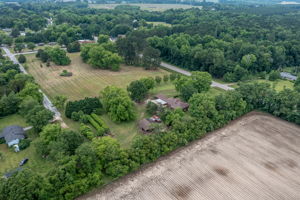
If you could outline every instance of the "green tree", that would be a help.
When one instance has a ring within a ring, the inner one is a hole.
[[[58,108],[59,109],[63,109],[65,104],[67,100],[67,97],[66,97],[62,95],[57,95],[59,96],[55,96],[53,100],[53,102],[54,106]]]
[[[31,125],[32,125],[35,131],[38,131],[42,130],[43,127],[48,124],[51,119],[53,119],[53,115],[54,115],[51,111],[46,109],[42,106],[41,105],[37,105],[31,109],[26,115],[26,122]]]
[[[114,71],[118,71],[119,69],[120,64],[122,61],[121,57],[117,54],[106,50],[101,46],[96,46],[92,48],[91,48],[88,54],[89,58],[88,63],[94,67],[97,68],[106,69],[110,69]]]
[[[143,100],[146,96],[148,92],[148,88],[146,86],[143,81],[137,80],[132,82],[131,82],[127,88],[128,93],[129,91],[129,97],[130,95],[131,99],[137,102],[139,102]]]
[[[219,121],[218,113],[215,106],[215,103],[214,99],[210,96],[206,94],[202,94],[198,93],[200,94],[195,94],[190,98],[189,103],[189,111],[191,115],[191,116],[196,118],[204,124],[205,124],[207,132],[208,131],[210,131],[217,127],[216,125]]]
[[[108,35],[100,34],[98,37],[98,42],[97,40],[98,44],[100,44],[107,43],[109,40],[109,36]]]
[[[52,62],[53,62],[58,65],[69,65],[71,62],[70,58],[67,56],[65,51],[64,50],[57,47],[53,48],[46,48],[46,52],[49,56]]]
[[[162,79],[160,76],[156,76],[155,79],[156,83],[159,84],[161,83]]]
[[[112,120],[116,122],[127,121],[133,120],[135,116],[134,109],[133,105],[134,105],[127,93],[122,89],[118,88],[114,86],[107,86],[101,93],[104,107],[109,116]]]
[[[80,52],[80,47],[81,47],[79,42],[77,41],[76,41],[69,43],[67,46],[67,52],[72,53],[76,52]]]
[[[10,178],[6,180],[2,179],[0,183],[0,199],[3,200],[26,199],[47,199],[47,194],[46,189],[48,185],[43,177],[34,172],[29,169],[26,168],[21,171],[18,172]]]
[[[18,61],[21,63],[25,63],[26,61],[26,57],[25,56],[21,54],[18,58]]]
[[[29,42],[27,45],[28,49],[33,50],[34,50],[36,46],[35,45],[33,42]]]
[[[160,67],[161,60],[160,57],[160,51],[151,47],[146,47],[143,52],[143,55],[141,59],[142,61],[142,66],[147,70],[154,70]]]
[[[169,81],[169,75],[165,75],[164,74],[163,79],[165,83]]]
[[[16,43],[14,49],[14,51],[19,52],[21,52],[25,47],[26,46],[22,43]]]
[[[274,81],[281,78],[280,73],[277,71],[271,71],[269,74],[269,79],[270,81]]]
[[[21,90],[21,91],[18,95],[20,96],[18,97],[24,98],[28,96],[30,96],[34,98],[34,99],[40,103],[41,103],[43,99],[43,95],[42,94],[39,90],[39,86],[34,83],[30,82],[27,82],[23,90]]]
[[[151,77],[147,77],[149,78],[143,78],[139,80],[144,83],[147,89],[149,90],[153,89],[155,85],[155,80]]]

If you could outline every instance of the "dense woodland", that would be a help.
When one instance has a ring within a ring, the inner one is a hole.
[[[234,6],[220,6],[215,10],[208,9],[170,10],[163,12],[142,11],[135,7],[121,6],[113,10],[99,10],[86,8],[86,4],[23,3],[22,7],[15,5],[0,5],[0,28],[12,28],[11,36],[1,31],[0,43],[8,45],[16,44],[57,42],[75,51],[81,51],[82,59],[93,67],[117,71],[121,62],[154,70],[158,67],[161,59],[185,68],[195,71],[190,78],[173,74],[168,77],[163,77],[164,81],[172,81],[181,98],[191,104],[188,111],[153,108],[149,109],[160,115],[163,121],[169,127],[165,131],[149,135],[141,135],[136,137],[129,148],[122,148],[115,138],[108,136],[109,128],[98,115],[106,112],[113,122],[131,121],[135,119],[134,102],[141,102],[156,83],[162,82],[161,78],[137,80],[131,83],[126,90],[110,86],[99,92],[99,97],[67,102],[65,112],[67,117],[81,122],[80,130],[76,131],[61,128],[59,124],[47,124],[54,115],[42,106],[42,96],[37,85],[31,76],[20,73],[18,66],[1,56],[0,61],[0,117],[19,112],[34,128],[39,138],[33,142],[37,155],[50,162],[54,162],[56,167],[45,174],[39,174],[26,168],[7,180],[0,181],[0,200],[31,199],[72,199],[89,191],[93,188],[125,175],[194,140],[204,137],[206,133],[221,127],[244,114],[253,110],[260,110],[294,123],[300,124],[300,85],[299,78],[295,83],[295,90],[285,89],[279,93],[268,84],[262,83],[241,83],[238,89],[212,97],[206,93],[210,87],[212,76],[229,81],[247,80],[254,76],[259,76],[288,67],[296,69],[300,66],[300,16],[298,8],[283,9],[282,13],[265,11],[261,8],[261,13],[255,14],[250,12],[251,8],[242,12]],[[65,52],[58,48],[49,48],[38,52],[37,57],[45,62],[50,60],[62,65],[71,63]],[[93,39],[93,36],[99,36],[98,43],[79,47],[74,42],[80,39]],[[168,23],[173,26],[154,26],[145,22],[160,21]],[[65,99],[57,96],[57,105],[64,107]],[[126,34],[115,43],[110,43],[109,38],[114,38]],[[20,31],[32,32],[20,37]],[[88,123],[96,129],[96,133],[91,130]],[[47,24],[52,17],[54,25]],[[62,57],[63,63],[56,57]]]

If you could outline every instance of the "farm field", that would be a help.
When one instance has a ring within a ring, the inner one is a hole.
[[[186,200],[207,199],[215,200],[238,199],[251,200],[262,199],[266,200],[271,199],[283,199],[296,200],[300,199],[300,155],[300,127],[267,114],[256,112],[252,112],[232,122],[223,128],[211,133],[206,137],[176,151],[154,163],[147,166],[143,169],[101,189],[96,190],[79,198],[79,200],[120,199],[156,199],[161,200],[182,199]]]
[[[86,97],[90,97],[99,96],[99,92],[107,86],[110,85],[114,85],[118,87],[125,88],[131,81],[139,79],[145,77],[149,77],[162,76],[170,73],[166,71],[161,69],[154,71],[147,71],[142,68],[138,67],[128,66],[122,66],[120,72],[114,72],[106,70],[95,69],[87,64],[83,63],[79,54],[80,53],[67,54],[71,58],[72,62],[69,66],[55,66],[47,67],[44,63],[42,68],[40,65],[40,61],[33,55],[27,55],[27,60],[28,69],[29,73],[33,75],[38,84],[40,85],[43,90],[47,94],[52,98],[57,95],[62,95],[67,96],[69,100],[73,100],[80,99]],[[58,75],[65,69],[73,73],[73,77],[62,77]]]
[[[197,8],[201,9],[203,7],[201,6],[195,6],[180,4],[89,4],[90,9],[91,8],[104,9],[114,9],[116,6],[123,5],[139,6],[141,10],[156,11],[164,11],[170,9],[184,9]]]

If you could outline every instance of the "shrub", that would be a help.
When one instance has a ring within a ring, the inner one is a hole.
[[[26,57],[25,56],[21,54],[18,58],[18,61],[21,63],[25,63],[26,61]]]
[[[99,99],[97,98],[90,98],[86,97],[86,98],[81,100],[75,101],[69,101],[66,105],[65,113],[66,117],[71,118],[72,113],[75,112],[83,111],[84,114],[88,114],[88,115],[95,111],[97,109],[102,109],[102,105]]]
[[[105,129],[98,124],[97,121],[96,121],[90,116],[88,116],[88,119],[90,123],[97,131],[97,136],[103,136],[105,133]]]
[[[109,129],[105,122],[97,115],[93,113],[92,112],[91,116],[101,127],[105,129],[105,132],[108,132],[109,130]]]
[[[157,112],[158,108],[158,106],[154,103],[149,101],[146,106],[146,112],[151,115],[155,114]]]
[[[61,74],[60,72],[60,76],[68,77],[72,76],[72,72],[68,72],[67,70],[63,70]]]
[[[20,150],[23,150],[29,147],[31,142],[31,140],[29,139],[24,139],[20,141],[19,146]]]
[[[272,71],[271,73],[270,71],[269,78],[270,81],[275,81],[276,80],[281,78],[279,77],[281,77],[279,72],[277,71]]]
[[[86,125],[82,123],[80,125],[80,133],[84,136],[90,140],[92,140],[95,136],[95,135],[89,126]]]

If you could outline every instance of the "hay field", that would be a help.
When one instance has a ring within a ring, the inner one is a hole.
[[[80,200],[114,200],[118,199],[135,200],[197,200],[201,199],[216,200],[255,200],[259,199],[268,200],[300,200],[300,127],[266,114],[253,112],[210,134],[206,137],[163,158],[139,171],[103,188],[81,197]]]
[[[162,76],[170,73],[166,71],[161,69],[154,71],[147,71],[140,67],[126,66],[121,66],[121,70],[117,72],[113,72],[108,70],[102,70],[93,68],[87,64],[83,63],[79,54],[80,53],[67,54],[71,58],[72,62],[69,66],[56,66],[53,64],[47,68],[45,63],[41,69],[40,65],[40,61],[33,55],[27,55],[27,60],[28,70],[31,75],[33,75],[38,84],[42,87],[43,91],[48,94],[52,98],[57,95],[62,95],[67,96],[69,100],[82,99],[80,98],[99,96],[99,92],[107,86],[110,85],[114,85],[118,87],[126,88],[131,81],[139,79],[143,77],[149,77]],[[62,77],[58,75],[65,69],[73,73],[73,77]]]
[[[197,8],[201,9],[203,7],[201,6],[195,6],[183,4],[89,4],[90,9],[91,8],[104,9],[114,9],[116,6],[123,5],[139,6],[141,10],[156,11],[162,11],[160,12],[170,9],[184,9]]]

